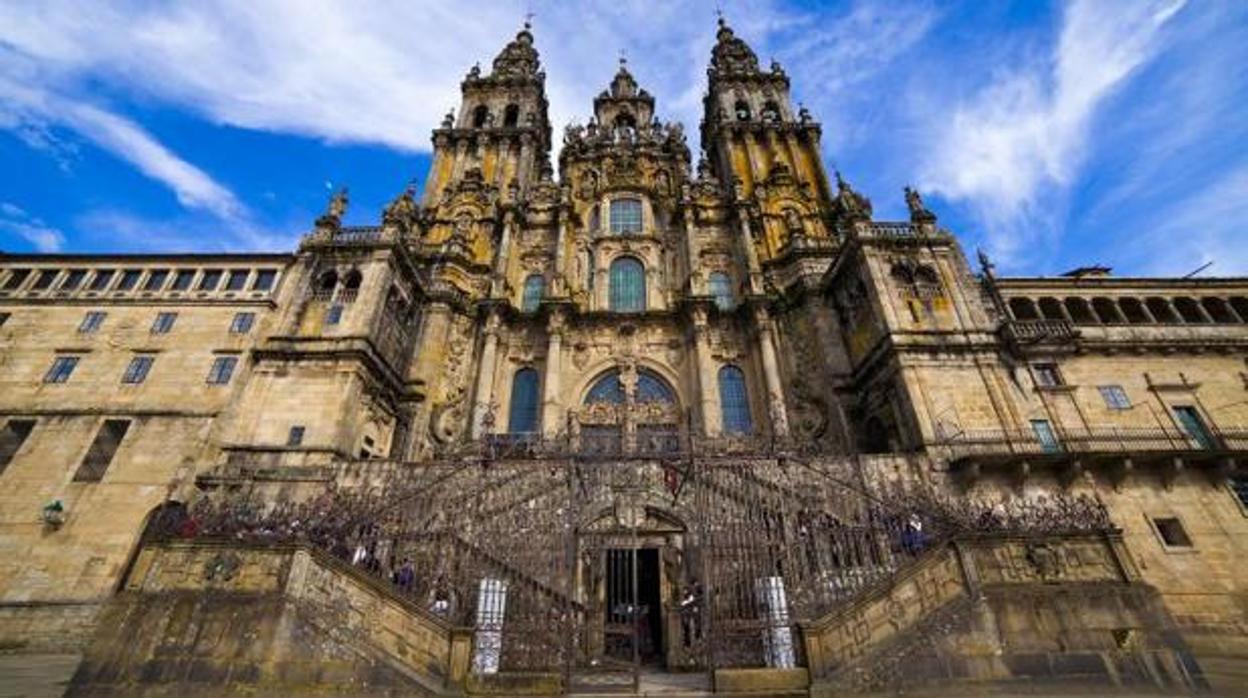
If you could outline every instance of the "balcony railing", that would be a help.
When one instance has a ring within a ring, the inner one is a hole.
[[[986,456],[1009,456],[1016,455],[1059,456],[1065,454],[1131,454],[1195,452],[1221,453],[1248,450],[1248,427],[1235,427],[1213,430],[1197,435],[1171,428],[1149,427],[1096,426],[1043,436],[1030,430],[980,429],[964,430],[940,440],[937,445],[950,449],[955,459]]]
[[[1002,337],[1008,341],[1017,344],[1029,344],[1047,341],[1068,341],[1077,338],[1079,333],[1070,322],[1063,320],[1012,320],[1004,322],[1001,326]]]
[[[380,241],[382,236],[382,228],[378,226],[361,226],[357,227],[345,227],[338,230],[334,231],[332,241],[336,244],[342,244],[346,245],[355,244],[370,244]]]

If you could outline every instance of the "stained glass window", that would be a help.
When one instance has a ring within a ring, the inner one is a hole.
[[[539,377],[537,371],[532,368],[523,368],[514,374],[510,402],[508,432],[513,433],[529,433],[536,432],[538,428],[539,386]]]
[[[740,368],[731,365],[722,367],[718,374],[718,379],[722,414],[723,430],[728,433],[750,433],[753,428],[744,374]]]
[[[539,274],[534,274],[527,277],[524,282],[521,307],[522,312],[535,312],[538,308],[542,299],[544,291],[544,277]]]
[[[731,278],[726,274],[722,272],[713,272],[709,278],[709,289],[711,294],[714,298],[716,305],[719,309],[724,311],[731,310],[735,304]]]
[[[659,402],[664,403],[676,403],[675,393],[662,378],[648,370],[643,369],[638,371],[636,389],[636,402],[641,403]],[[618,370],[614,370],[598,379],[590,389],[585,399],[586,404],[601,403],[623,404],[625,400],[625,394]]]
[[[610,229],[613,234],[626,234],[642,232],[642,205],[640,200],[624,198],[626,199],[617,199],[611,202],[609,215]]]
[[[609,309],[618,312],[644,312],[646,304],[645,271],[643,264],[637,259],[630,257],[623,257],[614,261],[610,267],[609,298]]]

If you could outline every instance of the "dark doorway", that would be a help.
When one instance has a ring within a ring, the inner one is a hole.
[[[605,648],[607,656],[614,659],[631,662],[635,657],[643,663],[651,664],[662,663],[663,654],[659,554],[656,548],[637,549],[607,549],[606,554],[606,599]]]

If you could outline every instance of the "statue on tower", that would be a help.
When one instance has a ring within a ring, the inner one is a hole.
[[[872,213],[872,205],[867,197],[855,191],[837,170],[836,175],[836,181],[838,192],[836,198],[836,204],[844,218],[850,221],[865,221],[870,220]]]
[[[929,223],[935,222],[936,218],[935,214],[926,208],[918,191],[912,187],[906,186],[904,189],[905,200],[910,214],[911,221],[916,224]]]
[[[415,182],[409,182],[400,195],[387,205],[383,212],[383,226],[396,226],[401,232],[408,233],[418,217],[418,208],[415,202]]]
[[[331,197],[325,213],[317,219],[316,223],[317,227],[326,228],[337,228],[341,227],[342,218],[345,214],[349,203],[348,193],[348,189],[344,186],[335,191]]]

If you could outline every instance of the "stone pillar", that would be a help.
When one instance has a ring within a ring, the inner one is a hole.
[[[504,296],[507,288],[507,265],[509,254],[511,232],[513,225],[513,215],[509,212],[504,215],[503,226],[494,262],[493,277],[491,284],[491,296],[497,298]]]
[[[699,308],[693,311],[695,362],[697,377],[698,400],[700,409],[701,423],[704,435],[708,437],[718,436],[723,428],[718,402],[717,385],[715,364],[712,356],[706,310]]]
[[[533,161],[532,154],[534,142],[534,138],[532,134],[527,132],[520,135],[520,150],[519,161],[517,165],[517,180],[521,192],[527,192],[530,188],[533,176]]]
[[[758,340],[767,393],[766,401],[772,425],[773,434],[783,438],[789,434],[783,389],[774,342],[774,334],[772,320],[761,309],[756,316]]]
[[[487,319],[483,330],[485,337],[480,361],[474,400],[471,436],[476,440],[486,433],[486,416],[491,409],[493,398],[493,389],[496,370],[496,362],[499,322],[496,312],[491,310]]]
[[[550,315],[548,323],[548,344],[542,392],[542,432],[548,436],[555,436],[563,425],[561,402],[559,397],[560,387],[562,343],[562,336],[564,328],[564,318],[561,311],[555,311]]]
[[[738,216],[740,220],[741,238],[744,250],[748,275],[748,290],[751,295],[761,294],[763,290],[763,285],[761,269],[746,211],[742,208],[738,208]]]

